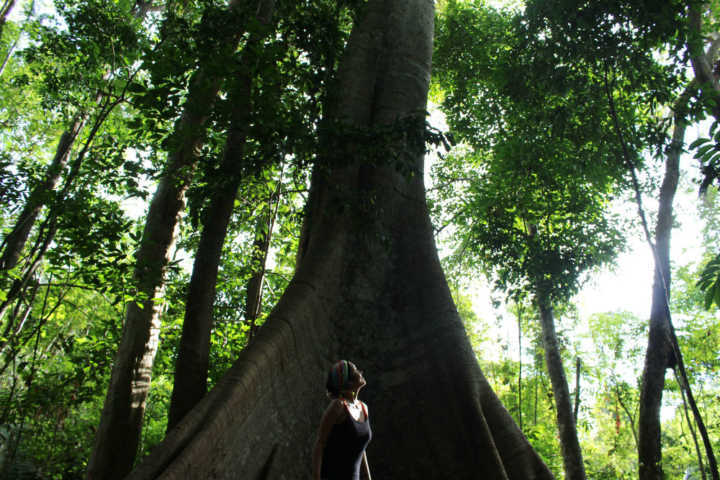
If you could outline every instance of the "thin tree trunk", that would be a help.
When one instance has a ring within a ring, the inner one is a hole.
[[[251,174],[244,160],[245,144],[251,105],[251,86],[261,39],[254,35],[249,41],[242,60],[246,70],[239,75],[237,89],[231,97],[234,110],[232,122],[227,138],[219,172],[220,184],[214,191],[203,220],[203,230],[193,266],[193,270],[189,286],[183,328],[176,365],[173,390],[169,410],[168,431],[172,429],[182,418],[206,394],[211,330],[213,325],[212,310],[215,298],[217,277],[222,251],[239,185],[243,179],[243,172]],[[258,20],[266,25],[272,15],[275,3],[271,0],[261,0],[258,9]]]
[[[14,302],[19,302],[27,285],[29,284],[39,266],[42,256],[49,246],[51,239],[46,238],[39,247],[41,253],[35,256],[33,260],[22,273],[22,277],[14,279],[6,295],[6,299],[0,305],[0,320],[5,318],[6,312]],[[5,328],[8,332],[12,327],[14,320],[14,314],[5,320],[7,323]],[[56,225],[56,220],[51,223],[51,232],[54,236],[54,228]]]
[[[633,435],[636,451],[638,447],[638,440],[637,431],[634,418],[629,410],[625,404],[622,400],[618,387],[616,385],[616,397],[618,402],[628,418],[631,429]]]
[[[374,165],[351,138],[345,136],[347,150],[332,158],[323,158],[314,173],[298,269],[286,291],[257,336],[217,385],[169,434],[128,479],[170,478],[309,478],[310,454],[318,424],[326,403],[323,386],[327,367],[338,357],[353,359],[364,369],[369,383],[362,396],[370,404],[374,435],[368,455],[375,478],[418,478],[547,479],[552,477],[482,376],[454,305],[437,256],[422,186],[423,145],[414,145],[410,153],[416,175],[407,175],[388,165]],[[429,77],[434,8],[431,0],[371,0],[352,34],[340,69],[332,120],[342,119],[354,128],[386,127],[401,119],[424,111]]]
[[[580,397],[580,387],[581,371],[581,367],[582,363],[579,355],[576,359],[576,369],[575,398],[573,414],[575,425],[577,425],[577,421],[579,413]]]
[[[2,37],[3,29],[8,17],[12,10],[15,4],[16,0],[4,0],[1,8],[0,6],[0,40]]]
[[[519,308],[517,318],[518,322],[518,345],[519,361],[518,384],[518,422],[520,430],[523,431],[522,404],[522,320],[522,309]]]
[[[671,322],[672,343],[677,363],[675,370],[678,378],[682,381],[681,386],[687,399],[687,401],[693,414],[696,424],[704,445],[709,467],[713,480],[720,480],[720,474],[709,436],[704,421],[695,401],[693,393],[689,383],[687,373],[684,366],[684,362],[675,331]]]
[[[556,406],[556,413],[559,437],[563,459],[565,478],[569,480],[582,480],[586,478],[580,445],[577,436],[576,423],[573,413],[572,402],[556,336],[553,310],[544,294],[538,289],[537,301],[540,312],[540,316],[547,368],[550,378]]]
[[[61,135],[54,158],[47,168],[44,181],[32,190],[11,232],[7,235],[2,244],[3,250],[0,259],[0,270],[8,270],[16,266],[29,237],[31,231],[43,207],[50,204],[52,213],[47,215],[53,221],[59,210],[63,201],[73,186],[74,181],[79,173],[86,154],[100,128],[113,109],[120,103],[122,96],[111,103],[101,92],[96,97],[96,106],[100,107],[84,145],[72,163],[69,171],[65,178],[64,185],[61,192],[53,193],[66,166],[75,142],[90,116],[89,112],[78,114],[74,117],[71,127]]]
[[[53,192],[67,164],[71,152],[75,142],[92,112],[83,112],[75,115],[69,127],[60,137],[54,158],[46,170],[44,181],[31,191],[22,210],[9,234],[4,239],[0,256],[0,271],[14,268],[17,264],[34,225],[43,207],[53,200]],[[61,200],[72,185],[73,177],[78,174],[85,155],[94,137],[113,108],[120,103],[120,99],[110,103],[103,92],[98,92],[95,98],[95,107],[101,107],[84,148],[73,163],[71,174],[66,178],[64,192],[58,196]],[[136,18],[143,18],[149,10],[140,8],[135,14]],[[13,44],[0,70],[1,75],[15,45]],[[103,80],[107,80],[111,77],[109,72],[103,76]],[[34,0],[29,11],[34,9]],[[124,92],[118,97],[123,98]],[[6,0],[11,3],[15,0]]]
[[[44,181],[32,190],[12,229],[3,242],[3,250],[0,259],[0,270],[9,270],[17,265],[32,228],[43,206],[47,204],[52,197],[52,193],[55,188],[66,165],[74,142],[87,120],[87,113],[75,117],[70,128],[61,135],[52,161],[48,167]]]
[[[690,28],[690,33],[688,37],[688,48],[695,77],[694,83],[701,89],[704,100],[710,103],[712,112],[716,122],[720,122],[720,82],[715,71],[718,49],[720,49],[720,34],[715,33],[710,36],[711,41],[707,51],[703,52],[704,41],[702,32],[703,14],[698,7],[706,8],[706,5],[693,4],[688,7],[688,17]],[[672,344],[677,361],[681,381],[681,386],[685,391],[699,431],[701,435],[708,461],[709,467],[713,480],[720,480],[720,473],[710,440],[702,417],[698,409],[688,380],[678,342],[672,324],[670,326]],[[687,104],[683,104],[679,113],[676,108],[676,125],[679,117],[681,123],[684,123],[684,117]],[[700,187],[701,193],[713,177],[707,174]],[[678,104],[684,100],[682,96]]]
[[[34,245],[28,253],[29,262],[21,273],[20,277],[13,280],[4,300],[0,306],[0,319],[4,318],[7,308],[22,295],[25,287],[32,277],[39,266],[44,256],[54,239],[58,229],[58,221],[64,207],[63,202],[69,193],[80,170],[83,160],[95,137],[100,127],[114,107],[120,102],[118,100],[104,106],[96,119],[83,147],[78,154],[65,178],[64,186],[53,201],[44,221],[40,228]],[[42,198],[35,212],[27,218],[29,225],[34,222],[42,206],[46,201]],[[27,235],[21,240],[24,245],[27,240]],[[49,194],[38,192],[40,196]],[[13,322],[11,317],[7,322]],[[30,203],[26,203],[26,210]],[[30,233],[28,229],[25,233]]]
[[[624,160],[630,173],[638,207],[638,212],[647,241],[653,253],[655,266],[649,335],[641,387],[638,438],[639,475],[641,480],[659,480],[663,478],[660,432],[660,410],[666,368],[678,366],[683,381],[681,386],[686,392],[703,440],[714,480],[720,479],[712,448],[701,416],[696,406],[684,369],[682,357],[672,323],[669,308],[670,278],[669,246],[672,223],[672,203],[677,185],[679,170],[679,159],[684,143],[684,135],[687,124],[688,103],[695,90],[700,86],[696,77],[686,88],[674,104],[674,128],[672,141],[667,153],[665,178],[661,187],[655,239],[653,244],[642,204],[641,192],[634,165],[629,153],[615,108],[610,83],[606,78],[606,91],[615,129],[623,152]],[[720,46],[720,39],[716,38],[709,47],[706,60],[715,57]]]
[[[6,53],[2,63],[0,66],[0,77],[2,76],[6,68],[13,53],[19,42],[20,38],[17,38],[12,44]]]
[[[267,261],[275,222],[280,201],[280,188],[282,183],[278,182],[276,190],[269,200],[269,212],[266,218],[260,218],[256,227],[255,239],[253,244],[252,263],[254,271],[247,285],[246,294],[246,307],[245,311],[246,315],[245,322],[250,326],[249,335],[249,340],[251,342],[257,332],[257,320],[260,314],[262,306],[262,299],[263,285],[265,277]]]
[[[533,426],[537,426],[537,417],[538,395],[538,386],[537,371],[534,380],[534,397],[533,418]]]
[[[675,375],[677,383],[681,386],[680,390],[683,403],[683,410],[685,417],[693,442],[696,454],[698,461],[698,466],[701,474],[702,480],[706,480],[706,474],[701,451],[700,450],[696,432],[692,424],[689,413],[684,388],[682,388],[682,383],[676,371],[676,375]]]
[[[33,282],[35,283],[28,299],[27,300],[25,310],[22,315],[18,315],[18,312],[22,303],[23,298],[21,297],[17,299],[16,307],[11,315],[6,319],[6,323],[0,336],[0,353],[4,353],[6,346],[16,344],[16,336],[22,329],[32,309],[32,304],[36,296],[39,286],[38,282]],[[20,318],[20,321],[16,324],[16,318]],[[4,369],[3,367],[0,371],[0,377]]]
[[[648,338],[640,395],[638,426],[638,437],[639,479],[644,480],[663,480],[660,413],[666,368],[675,367],[677,361],[673,349],[669,307],[670,287],[670,241],[673,218],[673,202],[679,178],[679,162],[683,144],[686,126],[685,114],[686,104],[682,110],[676,110],[672,143],[666,159],[666,169],[659,196],[659,207],[655,235],[654,249],[655,255],[654,280]]]
[[[25,29],[25,25],[23,25],[18,35],[6,52],[2,65],[0,65],[0,77],[2,76],[8,64],[10,59],[21,39]],[[2,38],[2,32],[8,16],[15,3],[15,0],[4,0],[2,10],[0,10],[0,38]],[[29,7],[26,9],[27,15],[25,19],[25,23],[29,22],[30,17],[34,14],[35,0],[31,0]]]

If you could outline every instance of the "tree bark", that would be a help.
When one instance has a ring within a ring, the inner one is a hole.
[[[555,402],[557,423],[565,474],[565,478],[571,480],[584,480],[586,477],[582,455],[577,435],[576,424],[570,393],[556,335],[553,310],[544,294],[538,288],[538,294],[536,298],[540,312],[540,316],[547,369],[550,377]]]
[[[244,57],[245,71],[239,75],[237,88],[231,98],[234,110],[219,171],[220,183],[214,191],[203,220],[203,230],[194,262],[188,293],[183,328],[176,365],[173,390],[168,419],[168,431],[174,427],[182,418],[206,394],[211,332],[213,323],[212,308],[215,300],[217,275],[223,247],[239,186],[243,178],[243,170],[248,169],[243,159],[251,105],[251,83],[261,39],[254,35],[248,42]],[[267,24],[272,14],[275,1],[263,0],[260,4],[258,18],[260,22]]]
[[[91,480],[122,479],[132,468],[138,447],[145,405],[151,378],[151,371],[159,340],[161,306],[157,300],[162,297],[165,273],[169,263],[177,224],[185,203],[184,197],[197,164],[207,122],[222,80],[217,67],[206,70],[202,68],[193,76],[186,105],[174,133],[175,142],[149,208],[143,233],[136,255],[134,277],[135,300],[128,303],[119,347],[114,362],[109,386],[86,477]],[[226,37],[217,39],[220,58],[229,58],[237,47],[243,28],[238,25]],[[229,8],[232,13],[239,4],[239,0],[231,0]]]
[[[344,154],[320,162],[315,170],[297,272],[281,299],[254,340],[214,389],[169,433],[165,441],[127,478],[134,479],[169,478],[309,478],[313,438],[326,402],[323,385],[327,367],[337,358],[350,358],[364,368],[369,384],[362,394],[372,408],[374,438],[368,455],[377,478],[419,478],[546,479],[552,476],[489,387],[480,370],[452,300],[437,255],[422,186],[422,149],[415,145],[412,157],[413,175],[404,175],[391,165],[374,165],[348,134]],[[385,126],[425,111],[432,48],[433,2],[429,0],[371,0],[352,34],[340,69],[333,119],[358,129]]]

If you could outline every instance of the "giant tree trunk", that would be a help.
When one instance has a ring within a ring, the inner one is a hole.
[[[128,303],[120,344],[114,362],[109,386],[87,473],[88,478],[94,480],[107,480],[123,478],[132,468],[139,442],[143,415],[151,378],[151,369],[158,346],[160,326],[160,306],[156,300],[162,297],[164,277],[169,261],[179,216],[184,207],[184,196],[196,166],[207,120],[220,87],[221,79],[216,66],[205,71],[201,69],[194,75],[183,114],[175,129],[176,148],[168,155],[168,161],[150,205],[143,233],[136,256],[134,276],[135,300]],[[218,54],[229,59],[237,46],[243,28],[239,25],[218,41]],[[236,9],[240,0],[232,0],[229,9]]]
[[[537,301],[539,306],[543,341],[547,368],[551,381],[555,403],[557,423],[566,479],[571,480],[582,480],[586,479],[582,455],[577,435],[576,424],[569,389],[556,335],[553,309],[540,292]]]
[[[259,38],[254,34],[248,42],[244,56],[245,70],[238,79],[238,87],[231,97],[234,110],[219,171],[219,184],[212,193],[212,197],[204,216],[202,234],[193,265],[193,270],[189,286],[183,328],[176,365],[173,390],[168,418],[168,430],[175,426],[182,418],[206,393],[211,331],[213,323],[212,310],[216,293],[215,289],[222,250],[238,189],[243,177],[242,173],[249,170],[243,158],[250,107],[252,75],[257,59],[256,51],[260,51]],[[258,19],[265,24],[269,21],[274,5],[274,0],[262,0]]]
[[[544,479],[552,477],[482,376],[452,300],[437,255],[424,197],[421,148],[415,143],[411,162],[412,176],[370,161],[368,152],[383,146],[356,145],[348,134],[342,151],[320,163],[314,174],[297,272],[272,314],[251,344],[213,390],[169,433],[165,441],[127,478],[215,478],[219,479],[308,478],[314,434],[326,403],[323,386],[327,367],[338,358],[350,358],[363,368],[369,383],[362,396],[370,404],[374,435],[368,455],[375,478],[409,479],[413,478]],[[434,3],[430,0],[371,0],[352,34],[339,74],[337,103],[332,118],[363,130],[424,113],[429,76]],[[422,120],[404,138],[416,139],[422,128]],[[387,163],[397,159],[388,153]]]

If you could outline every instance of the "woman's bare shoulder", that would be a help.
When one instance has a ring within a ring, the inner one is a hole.
[[[339,399],[333,399],[326,408],[324,416],[336,419],[340,418],[344,414],[345,410],[343,402]]]

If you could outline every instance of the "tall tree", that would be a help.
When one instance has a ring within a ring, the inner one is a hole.
[[[495,10],[476,3],[450,2],[440,28],[439,50],[442,54],[438,80],[450,125],[472,151],[467,155],[448,156],[449,170],[460,170],[459,178],[468,185],[463,201],[448,205],[460,238],[459,248],[470,262],[490,273],[495,285],[511,294],[532,296],[540,322],[546,363],[552,388],[566,478],[585,479],[584,464],[576,429],[576,420],[561,354],[562,348],[556,333],[554,308],[571,298],[590,270],[610,260],[621,244],[621,234],[606,207],[617,192],[623,166],[617,160],[620,148],[608,133],[611,120],[593,59],[574,58],[572,49],[554,39],[556,32],[540,26],[542,16],[533,11],[510,18]],[[482,35],[485,42],[475,42]]]
[[[677,362],[673,341],[674,333],[670,317],[669,305],[670,291],[670,241],[673,219],[673,201],[677,188],[679,176],[679,162],[686,127],[687,103],[677,106],[681,109],[676,110],[673,142],[667,156],[665,174],[660,191],[658,216],[655,231],[654,247],[655,263],[648,341],[643,372],[638,425],[638,442],[639,476],[641,480],[658,480],[664,478],[661,461],[660,410],[666,369],[675,367]]]
[[[257,53],[261,51],[263,39],[271,29],[267,28],[274,9],[274,0],[264,0],[259,3],[257,20],[262,29],[250,34],[240,66],[243,70],[237,73],[236,86],[229,97],[233,112],[219,171],[219,182],[213,190],[203,223],[203,230],[193,266],[193,271],[189,286],[183,329],[176,365],[173,393],[169,410],[168,429],[172,428],[205,394],[209,359],[210,336],[212,327],[212,309],[215,297],[215,287],[220,259],[238,188],[244,177],[256,173],[245,156],[245,144],[251,119],[252,91],[251,86],[258,69]]]
[[[537,301],[542,329],[543,342],[547,367],[551,381],[555,403],[557,423],[561,444],[566,478],[579,480],[586,478],[584,463],[576,428],[577,422],[576,413],[573,408],[569,389],[555,327],[553,308],[549,303],[543,303],[542,294],[538,294]]]
[[[132,467],[136,454],[154,358],[158,348],[161,304],[165,273],[169,263],[177,224],[184,207],[185,195],[198,161],[207,123],[223,79],[229,72],[224,64],[236,49],[244,30],[244,18],[243,3],[232,0],[226,12],[219,14],[210,7],[204,21],[208,30],[217,29],[212,39],[213,51],[208,55],[191,79],[186,103],[169,142],[170,150],[156,190],[149,207],[142,236],[136,255],[134,275],[134,299],[127,304],[122,336],[115,360],[92,456],[88,466],[88,479],[111,479],[124,477]]]
[[[689,101],[696,91],[698,83],[693,79],[674,105],[672,141],[668,148],[665,163],[665,172],[658,199],[659,205],[655,229],[654,242],[648,238],[654,257],[654,270],[651,309],[648,338],[640,395],[640,404],[638,424],[638,446],[639,474],[641,480],[658,480],[663,478],[660,412],[665,381],[665,371],[672,367],[678,375],[683,393],[687,393],[689,402],[694,406],[694,400],[685,374],[682,355],[673,324],[670,309],[671,281],[670,258],[670,243],[673,225],[673,203],[679,180],[680,171],[679,166],[686,131],[689,121]],[[700,415],[695,406],[694,413],[704,440],[711,472],[714,479],[718,478],[717,464]],[[713,58],[717,49],[716,45],[711,48]]]
[[[352,358],[365,369],[368,380],[367,400],[372,406],[376,436],[368,454],[376,476],[391,478],[446,478],[539,479],[552,477],[498,400],[478,368],[440,267],[424,200],[422,157],[424,152],[423,120],[430,70],[434,8],[431,0],[371,0],[358,20],[342,60],[321,158],[315,167],[296,275],[255,339],[216,387],[196,406],[129,478],[172,478],[214,475],[218,478],[248,478],[303,477],[309,474],[312,437],[324,406],[322,386],[326,368],[336,357]]]

